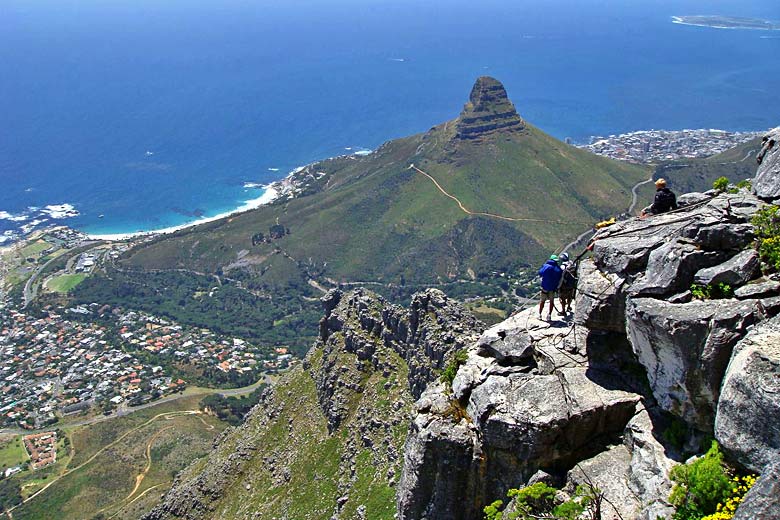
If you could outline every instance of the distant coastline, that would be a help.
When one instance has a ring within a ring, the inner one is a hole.
[[[290,196],[294,197],[305,182],[298,178],[298,174],[308,174],[309,167],[322,161],[315,162],[296,168],[283,178],[265,185],[249,182],[244,183],[244,188],[256,189],[263,188],[263,194],[258,198],[249,200],[237,208],[209,217],[205,217],[181,224],[160,229],[125,233],[85,233],[90,239],[98,240],[119,241],[174,233],[189,228],[231,217],[270,204],[281,197]],[[362,148],[348,154],[337,156],[330,159],[348,156],[362,157],[372,154],[372,150]],[[347,148],[350,152],[353,148]]]
[[[241,206],[233,210],[209,217],[202,218],[186,223],[161,229],[126,233],[106,234],[86,234],[91,239],[98,240],[117,241],[149,236],[153,236],[173,233],[188,228],[234,216],[234,215],[255,209],[272,202],[278,197],[279,193],[272,185],[264,186],[263,195],[258,198],[247,201]]]
[[[691,16],[672,16],[672,23],[684,25],[722,29],[772,30],[780,30],[780,22],[754,18],[735,17],[712,15],[693,15]]]

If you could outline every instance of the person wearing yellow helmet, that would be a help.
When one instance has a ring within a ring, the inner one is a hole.
[[[641,214],[643,217],[649,215],[656,215],[677,209],[677,203],[675,194],[667,187],[666,179],[660,178],[655,181],[656,191],[653,204],[643,209]]]

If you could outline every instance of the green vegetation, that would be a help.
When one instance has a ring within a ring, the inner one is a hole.
[[[248,395],[236,397],[227,397],[218,393],[207,396],[200,402],[200,407],[208,410],[217,415],[219,419],[226,422],[231,425],[236,426],[242,423],[245,415],[250,409],[258,403],[262,394],[266,390],[266,385],[261,385]]]
[[[728,284],[721,282],[722,283],[704,285],[702,284],[695,284],[691,285],[690,289],[693,297],[701,300],[718,299],[731,298],[734,292],[732,287]]]
[[[451,386],[459,368],[467,361],[468,355],[466,349],[455,351],[448,361],[441,375],[441,380]]]
[[[68,293],[87,278],[87,274],[65,274],[52,278],[46,283],[46,287],[53,292],[64,293]]]
[[[761,139],[757,138],[725,152],[705,158],[686,158],[664,163],[656,167],[654,178],[662,177],[670,181],[670,186],[676,193],[703,192],[713,187],[714,183],[721,178],[732,179],[749,179],[755,176],[755,156],[761,148]],[[744,180],[737,183],[738,188],[747,187]],[[728,182],[724,190],[728,187]]]
[[[720,177],[713,182],[713,189],[717,190],[722,192],[727,191],[732,194],[738,193],[741,189],[751,190],[752,186],[752,182],[746,179],[738,182],[736,185],[732,185],[728,178],[724,177]]]
[[[726,520],[732,518],[736,507],[756,480],[754,476],[732,476],[734,470],[727,466],[717,443],[713,440],[710,449],[702,456],[689,463],[675,466],[670,473],[671,479],[675,484],[669,499],[676,509],[672,520]]]
[[[567,500],[556,500],[557,489],[541,482],[521,489],[509,489],[507,496],[513,500],[513,511],[509,512],[500,510],[504,504],[502,500],[497,500],[484,508],[485,520],[575,520],[583,518],[596,520],[601,518],[601,510],[604,499],[603,494],[596,488],[591,485],[581,485],[577,487],[572,497]]]
[[[315,350],[307,357],[311,368],[296,367],[282,376],[268,395],[267,409],[275,412],[271,419],[265,414],[254,414],[241,426],[240,435],[226,436],[205,461],[186,470],[179,478],[184,482],[196,477],[207,483],[215,479],[226,486],[220,493],[200,495],[213,518],[275,517],[327,520],[332,517],[334,504],[343,496],[349,497],[342,505],[339,516],[343,518],[369,518],[373,520],[392,520],[395,513],[395,489],[389,480],[391,474],[400,475],[402,458],[396,455],[402,452],[408,429],[408,422],[391,420],[409,415],[412,401],[408,388],[408,369],[403,360],[393,351],[380,345],[380,365],[386,369],[374,369],[369,362],[360,371],[357,355],[347,352],[342,345],[335,361],[339,366],[348,367],[361,389],[347,392],[345,415],[338,427],[330,432],[319,402],[314,380],[324,364],[322,349]],[[219,470],[220,464],[228,459],[234,460],[237,452],[244,454],[232,473],[226,474]],[[374,420],[367,420],[369,412],[385,425],[379,427]]]
[[[25,464],[28,460],[28,456],[22,442],[21,436],[15,436],[3,441],[0,445],[0,474],[7,468]]]
[[[753,217],[752,222],[758,242],[758,248],[761,260],[767,264],[774,271],[780,270],[780,207],[773,205],[766,205],[759,210]]]
[[[716,190],[721,191],[725,191],[728,187],[730,183],[728,178],[723,176],[721,176],[714,181],[712,187]]]
[[[41,239],[37,240],[28,244],[20,250],[19,254],[22,258],[27,259],[33,259],[37,260],[43,252],[54,246]]]

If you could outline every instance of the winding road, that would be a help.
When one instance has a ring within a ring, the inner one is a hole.
[[[632,202],[627,211],[630,216],[634,211],[636,207],[638,200],[638,196],[637,189],[641,186],[653,182],[653,178],[652,175],[649,179],[640,182],[635,185],[632,189]]]

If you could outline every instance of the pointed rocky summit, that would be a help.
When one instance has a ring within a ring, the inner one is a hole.
[[[509,100],[504,86],[497,80],[491,77],[485,76],[478,78],[471,92],[469,101],[465,106],[457,122],[457,137],[461,139],[478,139],[497,132],[519,130],[524,129],[524,123],[518,114],[514,106]]]

